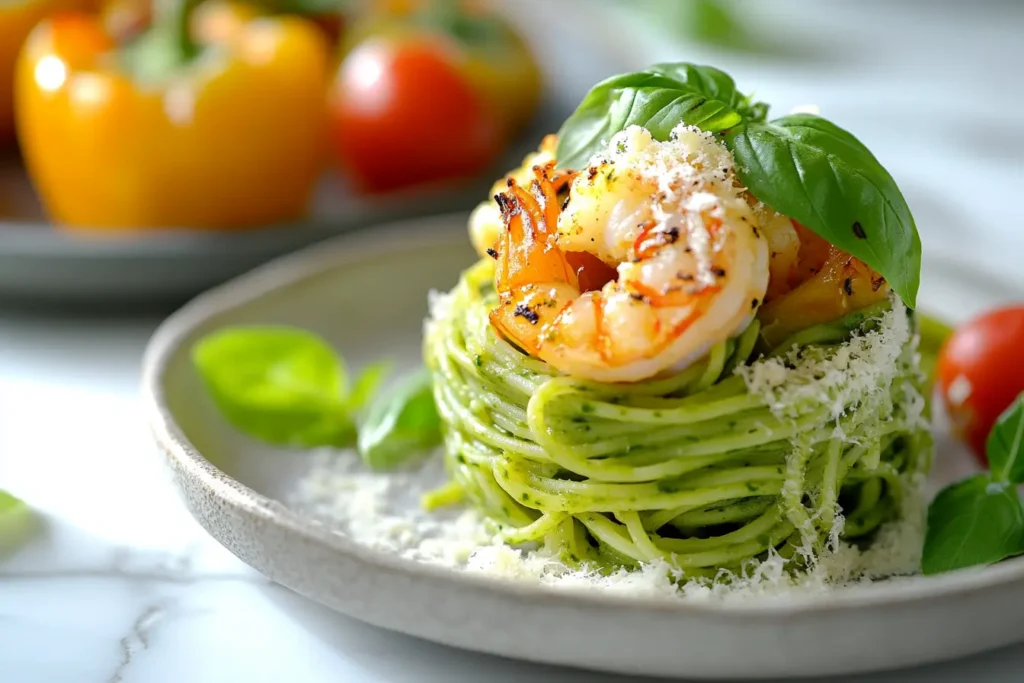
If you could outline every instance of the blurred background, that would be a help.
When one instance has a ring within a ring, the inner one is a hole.
[[[802,0],[298,0],[6,0],[0,11],[0,304],[166,311],[202,290],[285,252],[345,232],[411,216],[467,209],[486,196],[491,181],[557,128],[593,83],[608,75],[674,59],[718,65],[780,113],[809,103],[859,136],[884,162],[903,187],[925,237],[926,248],[958,254],[956,241],[969,229],[979,254],[1007,251],[984,235],[1016,237],[1003,200],[1020,186],[1024,138],[1014,113],[1020,110],[1021,4],[1012,0],[965,3]]]

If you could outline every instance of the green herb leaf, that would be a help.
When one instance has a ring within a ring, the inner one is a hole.
[[[667,140],[672,129],[681,122],[712,132],[724,131],[742,122],[743,118],[739,110],[760,111],[737,91],[731,76],[713,67],[681,63],[657,65],[645,71],[611,77],[592,88],[575,112],[568,118],[559,131],[556,157],[560,168],[583,168],[592,156],[604,148],[613,135],[631,125],[638,125],[647,129],[656,140]]]
[[[347,400],[347,404],[350,410],[355,411],[360,409],[367,405],[372,397],[377,392],[384,380],[391,371],[392,367],[391,363],[382,361],[367,366],[356,379]]]
[[[866,147],[847,131],[818,116],[799,114],[777,119],[769,123],[750,122],[730,130],[726,136],[726,143],[735,157],[739,177],[756,197],[776,210],[802,223],[832,244],[860,259],[881,274],[909,307],[915,307],[920,275],[921,244],[910,209],[893,179]]]
[[[272,443],[305,446],[343,446],[351,443],[355,436],[355,428],[345,401],[347,379],[343,361],[326,342],[310,332],[291,327],[234,327],[213,333],[198,342],[193,349],[193,361],[220,410],[231,423],[245,433]]]
[[[21,500],[4,490],[0,490],[0,554],[4,554],[25,542],[32,534],[36,527],[37,518],[29,506]]]
[[[1012,484],[1024,484],[1024,392],[999,416],[989,435],[986,444],[986,453],[992,476],[1000,481]]]
[[[440,443],[441,439],[441,426],[432,391],[432,379],[429,371],[423,369],[405,378],[390,391],[380,394],[371,404],[366,421],[360,428],[358,440],[358,449],[365,463],[375,469],[388,469],[398,466]]]
[[[1004,482],[994,481],[988,474],[981,474],[953,484],[942,490],[929,507],[927,529],[922,559],[922,572],[928,575],[979,565],[991,564],[1024,552],[1024,512],[1015,487]]]

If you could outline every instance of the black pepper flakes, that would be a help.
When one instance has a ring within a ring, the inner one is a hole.
[[[757,308],[759,304],[759,299],[755,298],[753,300],[752,298],[751,306],[752,310]]]
[[[507,195],[500,193],[495,195],[494,199],[498,205],[500,212],[504,215],[510,214],[514,206],[514,200]]]
[[[679,238],[679,227],[672,227],[662,233],[665,234],[669,244],[675,243]]]
[[[712,268],[712,272],[716,277],[721,278],[726,276],[726,270],[720,267]]]
[[[867,235],[859,221],[854,221],[852,227],[853,234],[859,239],[867,239]]]
[[[523,317],[532,324],[537,324],[539,320],[539,315],[527,306],[523,304],[518,304],[514,311],[514,316]]]
[[[852,296],[853,294],[852,282],[852,278],[847,277],[845,280],[843,286],[845,292],[847,296]]]
[[[493,259],[497,260],[498,258],[498,253],[495,249],[491,248],[487,248],[486,253]]]

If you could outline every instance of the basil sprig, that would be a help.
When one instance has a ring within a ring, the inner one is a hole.
[[[976,475],[946,487],[938,494],[929,507],[926,534],[922,558],[923,574],[934,574],[973,566],[990,564],[1024,553],[1024,511],[1016,486],[1024,483],[1024,393],[998,419],[987,440],[986,451],[990,472]]]
[[[424,369],[401,380],[397,387],[386,393],[378,392],[392,366],[384,361],[369,365],[351,382],[344,358],[325,340],[307,330],[286,326],[240,326],[223,328],[200,339],[192,349],[193,363],[221,414],[239,431],[268,443],[304,447],[357,445],[363,460],[375,470],[395,467],[440,443],[440,420],[434,403],[431,377]],[[0,533],[2,529],[3,498],[0,490]]]
[[[237,428],[250,435],[270,443],[300,446],[344,446],[354,442],[356,433],[348,374],[343,360],[326,341],[306,330],[283,326],[241,326],[222,329],[203,338],[192,349],[193,360],[209,392],[223,415]],[[364,402],[375,388],[364,384],[379,382],[379,373],[372,371],[367,378],[356,381],[356,399]]]
[[[594,153],[600,151],[614,134],[632,125],[639,125],[649,130],[656,139],[667,140],[672,129],[681,122],[713,132],[722,132],[743,122],[742,110],[752,116],[758,112],[736,89],[734,81],[728,74],[709,66],[683,64],[658,64],[645,71],[611,77],[592,88],[574,113],[563,125],[560,131],[556,158],[561,168],[583,168]]]
[[[600,152],[614,134],[634,124],[646,128],[656,140],[667,141],[674,126],[683,123],[716,134],[735,156],[737,176],[759,200],[808,227],[824,239],[860,259],[883,276],[908,307],[915,308],[920,276],[921,244],[911,211],[891,176],[865,146],[850,133],[821,117],[801,113],[766,122],[768,106],[740,93],[729,75],[712,67],[684,63],[656,65],[644,71],[612,77],[594,87],[560,129],[557,156],[559,167],[581,169],[595,153]]]
[[[380,394],[370,405],[366,419],[360,427],[358,439],[358,450],[364,461],[374,469],[391,469],[441,443],[441,423],[433,396],[433,383],[431,375],[426,368],[405,377],[388,391]]]

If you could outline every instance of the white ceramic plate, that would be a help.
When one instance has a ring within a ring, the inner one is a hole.
[[[190,511],[207,530],[237,556],[271,578],[316,601],[370,623],[453,646],[529,660],[624,673],[672,677],[731,678],[823,675],[893,668],[957,657],[1024,640],[1024,558],[988,568],[779,600],[700,604],[569,591],[527,583],[505,581],[423,564],[361,546],[297,514],[281,502],[308,464],[308,456],[255,444],[226,426],[209,402],[190,363],[187,350],[199,336],[224,325],[247,323],[299,324],[327,337],[356,365],[386,356],[418,364],[427,290],[449,288],[473,257],[465,235],[465,216],[448,216],[383,228],[371,234],[351,235],[271,264],[198,298],[162,325],[145,357],[144,390],[149,419]],[[1020,279],[997,280],[968,266],[937,256],[928,261],[923,292],[924,308],[959,318],[1020,293]],[[939,480],[969,470],[969,459],[940,435]]]

